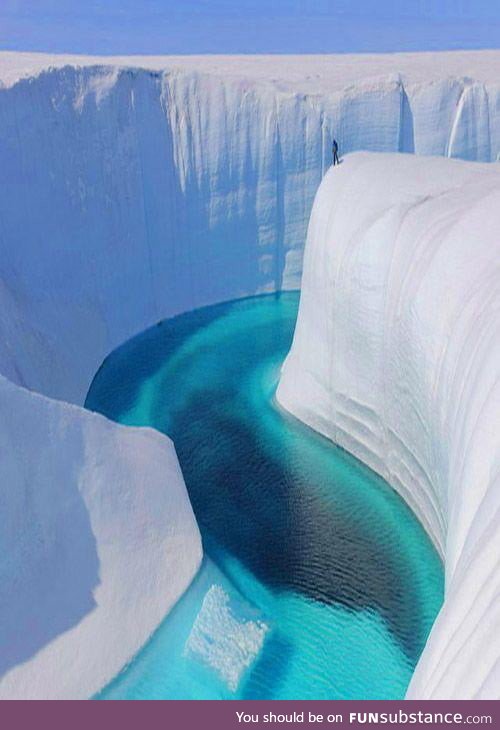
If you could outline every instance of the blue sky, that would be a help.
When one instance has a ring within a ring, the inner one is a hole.
[[[176,0],[18,0],[0,0],[0,48],[7,49],[61,52],[120,54],[134,53],[291,53],[397,51],[469,48],[495,48],[500,46],[500,2],[495,0]]]

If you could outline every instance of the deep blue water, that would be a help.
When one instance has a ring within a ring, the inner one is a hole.
[[[402,698],[442,600],[443,574],[440,561],[425,532],[407,506],[384,481],[349,455],[278,409],[273,399],[281,364],[290,348],[298,305],[298,293],[251,298],[200,309],[163,322],[132,339],[108,357],[94,379],[85,405],[121,423],[152,426],[169,435],[174,441],[204,543],[206,558],[194,583],[133,662],[99,695],[103,698],[261,698],[269,699]]]

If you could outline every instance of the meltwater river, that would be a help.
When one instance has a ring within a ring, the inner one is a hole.
[[[281,699],[402,699],[443,598],[443,571],[438,555],[413,513],[389,486],[361,463],[278,409],[273,399],[281,365],[291,345],[298,305],[298,293],[250,298],[199,309],[158,324],[120,347],[107,358],[92,383],[85,406],[121,423],[154,427],[173,438],[203,539],[205,556],[202,567],[191,587],[129,666],[98,696],[104,699],[211,699],[238,698]]]

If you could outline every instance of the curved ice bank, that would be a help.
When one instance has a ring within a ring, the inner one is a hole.
[[[0,372],[19,384],[55,397],[82,403],[94,373],[106,355],[131,336],[162,319],[199,306],[242,296],[299,286],[306,226],[316,189],[331,160],[331,135],[337,136],[342,150],[402,151],[493,161],[500,151],[500,52],[298,57],[147,58],[93,58],[1,52],[0,58]]]
[[[2,557],[0,588],[0,699],[85,699],[103,687],[137,652],[189,584],[201,561],[200,537],[171,440],[153,430],[122,427],[76,406],[53,401],[14,385],[0,375],[0,497],[1,513],[0,542]]]
[[[500,173],[496,167],[437,159],[358,153],[325,175],[314,202],[306,247],[300,308],[292,349],[285,363],[277,395],[280,403],[293,414],[357,456],[385,478],[404,497],[420,517],[445,559],[446,598],[409,688],[408,698],[498,698],[500,685],[500,600],[500,239]]]

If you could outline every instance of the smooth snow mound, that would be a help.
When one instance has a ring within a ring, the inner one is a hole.
[[[139,650],[189,584],[201,561],[201,540],[171,440],[153,430],[122,427],[84,409],[51,400],[14,385],[0,375],[0,500],[2,520],[0,539],[2,562],[0,588],[0,699],[86,699],[109,682]]]
[[[382,475],[406,500],[421,519],[445,559],[446,598],[410,686],[408,698],[500,698],[500,686],[500,414],[500,170],[493,166],[411,156],[358,153],[327,173],[318,191],[310,222],[306,248],[300,308],[292,349],[285,363],[276,397],[292,414],[344,447]]]

